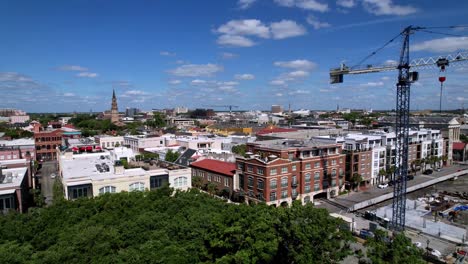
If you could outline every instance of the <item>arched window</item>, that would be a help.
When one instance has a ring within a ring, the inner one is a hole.
[[[110,193],[115,193],[116,191],[116,187],[114,186],[106,186],[99,189],[99,194]]]
[[[305,182],[308,183],[310,182],[311,178],[311,174],[310,173],[306,173],[305,176]]]
[[[177,177],[179,178],[175,178],[174,183],[174,187],[182,187],[187,186],[187,177]]]
[[[270,189],[276,189],[277,187],[277,180],[276,179],[272,179],[271,181],[270,179]]]
[[[135,182],[137,183],[133,183],[129,185],[129,191],[144,191],[145,189],[144,183],[142,182]]]

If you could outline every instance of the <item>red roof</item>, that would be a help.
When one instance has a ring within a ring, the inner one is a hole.
[[[454,142],[453,145],[453,150],[463,150],[465,147],[467,143],[459,142]]]
[[[235,169],[236,171],[236,167],[235,163],[226,162],[217,160],[209,159],[205,159],[203,160],[191,163],[190,166],[196,168],[207,170],[220,174],[228,176],[233,176]]]
[[[290,132],[299,131],[296,129],[285,128],[273,127],[268,127],[263,129],[258,132],[257,131],[257,135],[261,135],[273,133]]]

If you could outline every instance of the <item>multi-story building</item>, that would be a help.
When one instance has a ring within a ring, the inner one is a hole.
[[[271,113],[274,114],[281,114],[283,111],[283,107],[280,105],[272,105],[271,108]]]
[[[203,159],[203,160],[194,162],[189,165],[192,169],[192,177],[200,177],[202,180],[202,184],[206,185],[210,183],[214,183],[218,191],[226,190],[230,197],[239,187],[236,176],[236,164],[234,163],[211,159]]]
[[[27,208],[28,200],[29,196],[28,175],[28,167],[10,168],[6,169],[4,166],[0,166],[0,213],[5,213],[11,210],[22,212],[26,212]]]
[[[46,131],[34,132],[34,136],[36,151],[36,159],[39,161],[56,160],[57,158],[56,149],[62,145],[62,138],[63,130],[53,130],[51,131]]]
[[[60,155],[59,160],[60,177],[65,191],[65,198],[71,200],[83,197],[94,197],[105,193],[126,192],[149,190],[160,188],[167,184],[175,189],[186,190],[191,187],[191,168],[182,168],[172,165],[166,168],[161,167],[135,168],[125,169],[121,162],[107,151],[99,153],[86,153],[75,155],[71,151],[67,150]]]
[[[150,137],[137,135],[128,135],[130,136],[125,136],[123,137],[124,145],[130,148],[136,153],[141,153],[143,152],[145,148],[152,148],[163,147],[167,144],[164,137]]]
[[[19,138],[21,139],[7,140],[0,140],[0,152],[2,149],[16,149],[20,152],[19,153],[17,158],[22,159],[33,159],[33,161],[36,157],[35,146],[35,142],[33,138]],[[8,156],[4,156],[3,158],[1,153],[0,155],[0,160],[5,160],[9,159]],[[11,159],[17,159],[12,155],[11,155]]]
[[[222,149],[222,145],[224,141],[224,138],[215,138],[203,137],[181,136],[176,136],[175,138],[176,144],[187,149],[189,148],[197,150],[209,150],[216,149],[220,150]]]
[[[345,156],[342,152],[341,144],[332,143],[323,143],[312,140],[303,141],[295,140],[268,140],[247,144],[249,158],[239,157],[236,162],[240,188],[245,192],[248,201],[263,201],[271,205],[291,204],[293,200],[298,199],[305,203],[310,202],[319,197],[334,197],[344,185]]]
[[[94,137],[96,143],[103,149],[113,149],[114,147],[123,146],[124,144],[124,138],[121,136],[120,136],[99,135],[98,135]]]

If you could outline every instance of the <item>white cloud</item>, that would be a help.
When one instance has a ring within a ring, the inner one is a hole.
[[[394,66],[398,65],[398,62],[395,60],[394,60],[388,59],[390,60],[386,60],[384,63],[384,65],[389,66]]]
[[[272,34],[274,39],[282,39],[286,38],[299,36],[304,35],[307,33],[306,29],[301,25],[296,23],[295,21],[287,20],[282,20],[279,22],[274,22],[270,24]]]
[[[378,82],[370,82],[363,84],[360,85],[363,87],[379,87],[384,85],[384,82],[380,81]]]
[[[123,94],[128,95],[147,95],[148,93],[144,91],[140,90],[131,90],[127,91]]]
[[[75,75],[78,77],[93,78],[99,77],[98,76],[98,74],[97,73],[87,72],[81,72]]]
[[[310,94],[310,91],[298,89],[298,90],[293,91],[288,94],[292,95],[297,95],[306,94]]]
[[[250,39],[243,36],[235,35],[222,35],[217,39],[217,43],[220,45],[230,46],[245,47],[250,47],[255,45],[255,42]]]
[[[355,1],[353,0],[337,0],[336,4],[339,6],[346,8],[351,8],[355,6]]]
[[[468,48],[468,37],[446,37],[444,38],[436,39],[425,41],[412,45],[411,49],[414,51],[420,51],[425,50],[423,51],[440,52],[453,52],[459,50]]]
[[[276,93],[275,96],[280,97],[284,96],[283,95],[283,93]]]
[[[204,85],[208,82],[207,81],[198,79],[193,80],[191,81],[191,85],[197,86],[198,85]]]
[[[239,55],[227,52],[224,52],[220,54],[223,59],[232,59],[237,57]]]
[[[225,24],[220,26],[216,31],[219,33],[232,36],[239,35],[248,35],[255,36],[263,38],[269,38],[270,34],[269,28],[259,20],[255,19],[246,19],[244,20],[233,20],[229,21]]]
[[[372,14],[377,15],[397,15],[402,16],[411,14],[415,13],[419,10],[418,9],[412,6],[408,5],[404,6],[402,5],[398,5],[394,4],[392,0],[363,0],[363,2],[362,3],[366,11]]]
[[[56,68],[57,70],[64,71],[88,71],[88,68],[76,65],[62,65],[64,66],[60,66]]]
[[[314,27],[314,29],[327,28],[331,26],[332,25],[326,22],[320,22],[317,18],[312,15],[309,15],[306,20],[307,20],[308,23]]]
[[[386,81],[390,80],[390,77],[386,76],[385,76],[381,78],[382,81]]]
[[[251,5],[257,1],[258,0],[239,0],[238,3],[237,3],[240,9],[248,9]]]
[[[272,85],[278,86],[282,86],[286,85],[286,82],[283,80],[275,79],[277,80],[273,80],[269,83]]]
[[[234,77],[235,79],[240,80],[252,80],[256,77],[252,74],[236,74]]]
[[[72,97],[76,95],[73,93],[67,92],[69,93],[64,93],[63,96],[66,97]]]
[[[215,64],[209,64],[191,64],[183,65],[174,69],[169,71],[169,73],[175,76],[188,77],[210,76],[214,74],[223,70],[223,67]]]
[[[328,4],[319,2],[315,0],[274,0],[274,2],[281,6],[290,7],[296,7],[307,10],[319,11],[320,12],[325,12],[329,10]]]
[[[303,70],[312,70],[316,68],[317,66],[315,63],[308,60],[302,59],[297,59],[299,60],[285,61],[280,61],[274,62],[274,65],[278,67],[288,68],[292,69]]]
[[[162,56],[175,56],[176,54],[177,53],[172,53],[168,51],[161,51],[160,54]]]
[[[307,77],[309,74],[308,72],[300,70],[296,71],[290,72],[284,75],[285,76],[291,79],[292,79],[296,80],[295,79]]]
[[[168,83],[172,85],[177,85],[183,82],[180,80],[170,80]]]

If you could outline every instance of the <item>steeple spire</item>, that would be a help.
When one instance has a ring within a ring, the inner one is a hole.
[[[113,89],[113,97],[111,98],[115,99],[116,97],[115,93],[115,89]]]

